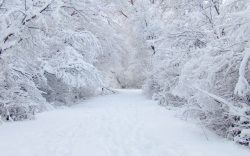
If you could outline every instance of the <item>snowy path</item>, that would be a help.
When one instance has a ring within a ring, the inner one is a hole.
[[[180,120],[174,117],[173,112],[165,110],[154,102],[147,100],[141,95],[140,91],[132,90],[131,91],[125,90],[118,94],[95,98],[73,108],[57,110],[50,112],[40,114],[37,118],[37,120],[6,124],[0,126],[0,155],[3,156],[245,156],[250,155],[250,151],[233,143],[217,137],[207,132],[209,136],[209,141],[205,139],[202,129],[198,126]]]

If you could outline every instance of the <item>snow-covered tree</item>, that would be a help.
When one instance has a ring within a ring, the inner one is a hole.
[[[249,95],[248,61],[249,57],[248,52],[249,32],[249,20],[246,16],[249,12],[249,3],[246,1],[217,1],[213,0],[205,1],[193,1],[176,1],[165,4],[161,7],[163,9],[161,21],[165,25],[158,37],[163,39],[155,44],[156,54],[153,59],[153,69],[144,88],[145,92],[149,95],[160,101],[161,104],[182,107],[186,116],[192,116],[197,118],[208,127],[214,130],[219,134],[237,141],[243,144],[249,144],[249,134],[241,136],[240,133],[248,129],[249,123],[249,103],[248,99]]]

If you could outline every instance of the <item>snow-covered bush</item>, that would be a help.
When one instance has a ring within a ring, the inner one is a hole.
[[[249,128],[249,121],[250,117],[248,113],[249,109],[249,62],[249,31],[250,21],[248,16],[250,6],[249,2],[244,0],[238,1],[229,0],[223,1],[216,0],[202,1],[191,0],[193,1],[177,1],[164,4],[155,2],[154,7],[162,8],[161,19],[159,23],[163,22],[165,26],[163,30],[156,30],[161,32],[156,38],[162,39],[154,42],[156,53],[153,57],[153,69],[150,73],[144,87],[145,93],[157,100],[162,104],[170,106],[174,106],[183,108],[183,114],[187,117],[194,117],[200,120],[203,124],[217,132],[218,134],[236,141],[242,144],[249,145],[249,140],[250,136],[247,132]]]
[[[104,85],[105,87],[103,72],[99,71],[96,66],[97,62],[108,52],[104,47],[107,43],[102,40],[108,33],[100,22],[108,25],[101,14],[94,14],[91,9],[95,10],[99,13],[98,8],[102,6],[102,2],[71,1],[69,2],[62,0],[57,1],[51,0],[47,0],[25,1],[21,0],[15,1],[4,0],[0,2],[0,24],[0,99],[0,115],[3,120],[20,120],[32,118],[35,113],[46,110],[51,109],[53,105],[71,105],[79,99],[83,99],[100,94]],[[88,23],[91,19],[94,23]],[[104,55],[103,49],[107,51]],[[99,5],[94,4],[99,3]]]

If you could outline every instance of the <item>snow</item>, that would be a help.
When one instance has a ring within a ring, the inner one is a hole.
[[[142,95],[140,90],[119,90],[118,94],[99,97],[83,102],[76,106],[69,108],[55,110],[39,114],[36,120],[23,122],[7,123],[0,126],[0,146],[1,156],[96,156],[245,156],[250,155],[250,151],[234,143],[216,136],[212,133],[196,124],[182,121],[174,116],[176,112],[164,109],[163,107],[157,105],[154,101],[148,100]]]
[[[239,78],[235,88],[234,94],[238,95],[243,97],[246,96],[249,91],[249,87],[250,87],[246,78],[245,79],[246,72],[246,68],[248,64],[248,61],[250,57],[250,50],[248,49],[247,48],[244,56],[240,65],[239,74]]]

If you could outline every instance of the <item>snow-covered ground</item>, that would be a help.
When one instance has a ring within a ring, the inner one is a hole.
[[[197,125],[180,120],[174,117],[174,112],[165,109],[159,106],[154,102],[146,99],[139,90],[121,90],[118,94],[105,96],[86,101],[81,104],[71,108],[56,110],[38,115],[37,120],[4,124],[0,126],[0,155],[3,156],[245,156],[250,155],[250,151],[240,146],[216,136],[206,130],[207,140],[201,127]]]

